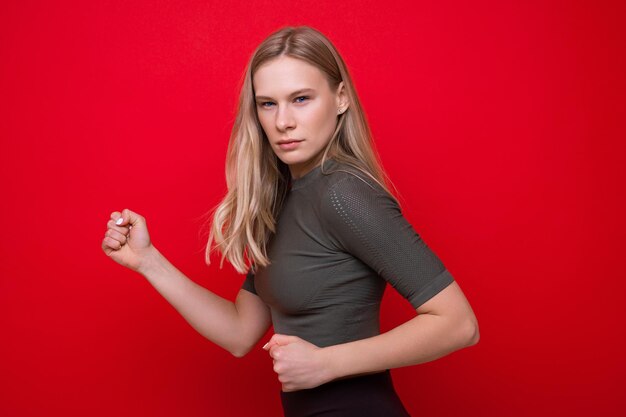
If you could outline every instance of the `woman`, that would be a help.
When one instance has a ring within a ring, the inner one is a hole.
[[[128,209],[112,213],[102,248],[113,260],[142,274],[168,300],[199,333],[239,358],[250,352],[272,323],[276,332],[264,346],[282,385],[280,396],[286,417],[317,415],[340,416],[408,416],[393,387],[389,369],[430,361],[476,343],[479,337],[477,321],[470,306],[452,275],[403,217],[397,200],[386,187],[388,182],[372,143],[370,131],[346,66],[332,43],[316,29],[304,26],[284,28],[273,33],[257,47],[247,67],[226,158],[227,195],[214,211],[205,260],[210,263],[211,242],[239,272],[248,274],[233,304],[191,281],[166,260],[151,243],[144,218]],[[387,332],[379,334],[379,305],[388,282],[417,309],[418,316]]]

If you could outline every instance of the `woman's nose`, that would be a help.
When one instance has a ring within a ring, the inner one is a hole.
[[[278,109],[276,116],[276,126],[278,130],[283,131],[295,127],[295,120],[291,112],[287,107],[283,107]]]

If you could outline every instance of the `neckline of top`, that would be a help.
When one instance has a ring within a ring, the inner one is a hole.
[[[296,179],[291,177],[291,184],[290,191],[297,190],[302,188],[313,182],[317,178],[318,178],[322,175],[321,171],[322,165],[321,163],[315,167],[301,177]],[[324,165],[325,170],[331,167],[335,162],[332,158],[327,158]]]

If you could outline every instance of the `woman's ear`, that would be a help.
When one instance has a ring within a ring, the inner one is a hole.
[[[344,83],[342,80],[337,87],[336,97],[336,101],[338,112],[339,113],[343,113],[347,109],[349,104],[348,102],[348,98],[345,89]]]

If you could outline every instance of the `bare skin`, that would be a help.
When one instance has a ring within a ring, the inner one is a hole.
[[[288,165],[293,178],[300,178],[320,163],[322,152],[330,140],[338,121],[338,115],[346,111],[349,105],[343,81],[336,88],[332,88],[323,74],[318,68],[298,59],[283,56],[271,60],[261,65],[253,77],[258,118],[272,148],[277,157],[283,162]],[[300,140],[296,147],[287,149],[279,145],[279,140],[288,138]]]
[[[189,279],[173,265],[152,245],[145,218],[129,209],[125,209],[121,212],[113,212],[107,224],[107,229],[102,244],[103,251],[116,262],[143,275],[155,288],[185,319],[192,327],[209,340],[225,349],[237,357],[242,357],[259,341],[271,324],[269,309],[257,296],[245,290],[240,290],[234,303],[219,296]],[[117,225],[115,220],[123,219],[121,224]]]

